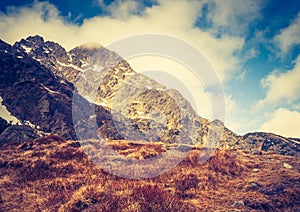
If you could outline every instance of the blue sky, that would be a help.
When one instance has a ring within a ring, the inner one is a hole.
[[[39,34],[47,39],[57,41],[68,49],[84,43],[95,42],[106,45],[123,37],[146,33],[158,33],[173,36],[188,42],[201,51],[212,65],[217,73],[224,88],[226,104],[226,115],[225,124],[234,131],[240,134],[251,131],[270,131],[290,137],[300,137],[300,4],[299,0],[263,0],[251,1],[229,0],[225,1],[211,0],[183,0],[173,1],[169,0],[145,1],[123,0],[110,1],[98,0],[65,0],[34,1],[26,0],[1,0],[0,5],[0,38],[11,44],[20,39],[32,35]],[[207,117],[205,111],[201,116]]]

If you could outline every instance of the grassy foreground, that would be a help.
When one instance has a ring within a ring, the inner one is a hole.
[[[154,178],[136,180],[118,177],[107,172],[93,162],[92,157],[98,154],[93,147],[93,142],[87,145],[81,146],[76,141],[67,141],[52,135],[18,145],[8,144],[0,147],[0,211],[137,211],[296,211],[300,209],[300,160],[295,157],[272,154],[253,155],[246,154],[241,151],[223,150],[216,149],[208,161],[204,163],[198,163],[206,150],[199,147],[192,147],[186,158],[175,167],[168,171]],[[154,157],[158,157],[166,152],[169,147],[161,143],[155,143],[143,144],[131,141],[110,141],[109,145],[122,157],[132,158],[134,160],[143,160]]]

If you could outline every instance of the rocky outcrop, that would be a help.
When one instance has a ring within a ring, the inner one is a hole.
[[[21,125],[23,126],[14,125],[7,128],[1,133],[0,138],[0,145],[11,143],[12,144],[20,144],[26,141],[32,140],[36,138],[40,137],[34,129],[33,129],[29,126]]]
[[[239,147],[242,149],[248,149],[253,151],[266,152],[272,152],[278,154],[284,155],[299,156],[300,154],[300,145],[294,140],[290,138],[286,138],[282,136],[271,133],[255,132],[257,133],[250,133],[243,136],[244,141],[243,139],[244,146]]]
[[[80,72],[78,66],[73,66],[71,62],[73,58],[66,51],[63,47],[58,44],[54,42],[48,41],[45,42],[43,38],[39,36],[31,36],[26,39],[22,39],[21,41],[14,44],[14,47],[20,51],[28,54],[34,59],[52,71],[55,75],[68,80],[70,83],[76,80],[77,76]]]

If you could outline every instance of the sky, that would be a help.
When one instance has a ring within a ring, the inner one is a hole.
[[[299,0],[284,1],[280,0],[225,0],[152,0],[148,1],[122,0],[109,1],[101,0],[51,0],[47,1],[17,0],[0,0],[0,39],[11,44],[31,35],[41,35],[47,40],[58,42],[68,50],[85,43],[99,43],[106,46],[118,40],[131,36],[150,33],[172,36],[190,44],[201,52],[214,69],[223,87],[226,106],[224,122],[227,127],[237,133],[242,135],[248,132],[260,131],[271,132],[289,137],[300,137],[300,4]],[[202,105],[209,105],[208,91],[187,75],[182,76],[175,74],[181,67],[157,57],[154,63],[162,66],[160,68],[172,70],[169,74],[183,80],[180,84],[186,86],[191,91],[197,106],[201,105],[201,109],[197,110],[200,116],[211,118],[211,108]],[[137,72],[144,68],[145,72],[152,66],[146,63],[149,58],[144,58],[139,61],[135,58],[129,62]]]

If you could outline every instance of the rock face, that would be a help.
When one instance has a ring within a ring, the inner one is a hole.
[[[6,128],[10,126],[9,122],[8,124],[7,121],[0,117],[0,136],[1,134]]]
[[[56,75],[50,70],[38,62],[25,52],[0,41],[0,95],[3,99],[3,103],[11,114],[18,118],[23,124],[27,124],[34,128],[36,128],[43,132],[57,134],[66,139],[77,139],[73,124],[78,124],[73,122],[72,115],[74,112],[80,116],[85,112],[75,107],[72,108],[72,100],[74,88],[73,84]],[[98,117],[99,115],[98,121],[101,125],[102,113],[98,112]],[[80,101],[83,101],[90,105],[86,100],[79,96]],[[37,43],[42,42],[42,39],[34,38]],[[98,109],[102,106],[93,106],[103,113],[104,110]]]
[[[26,141],[32,140],[36,138],[40,137],[34,129],[33,129],[29,126],[19,126],[15,125],[7,128],[1,133],[0,138],[0,145],[7,144],[7,143],[20,144]]]
[[[258,150],[258,151],[271,152],[283,155],[299,156],[300,150],[300,146],[298,141],[297,143],[297,140],[290,138],[286,138],[282,136],[269,133],[258,132],[256,133],[250,133],[243,136],[243,143],[246,145],[240,147],[241,149]]]

